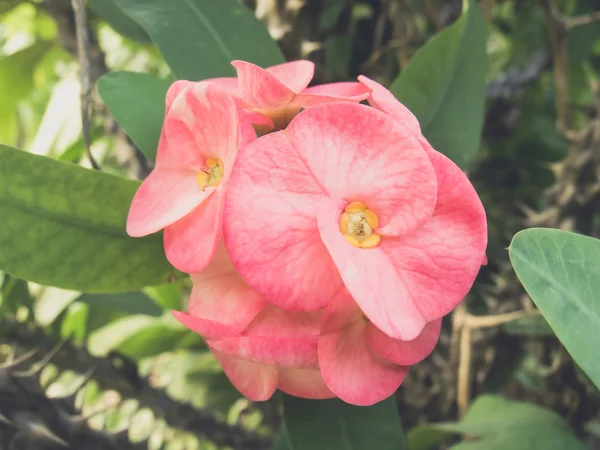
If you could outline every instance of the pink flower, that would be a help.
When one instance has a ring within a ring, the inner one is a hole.
[[[418,123],[402,105],[383,113],[371,107],[349,103],[332,103],[312,107],[300,113],[285,130],[264,136],[241,151],[231,177],[224,214],[225,244],[235,267],[246,282],[265,299],[286,310],[314,311],[325,307],[346,288],[368,320],[389,337],[405,341],[416,339],[427,323],[437,320],[452,310],[465,296],[474,282],[484,256],[487,238],[485,212],[476,192],[462,171],[446,157],[432,149],[418,129]],[[382,109],[389,106],[375,91],[371,102]]]
[[[270,398],[277,388],[292,395],[308,398],[330,398],[334,396],[324,383],[317,364],[317,341],[322,312],[288,312],[269,304],[246,285],[235,271],[223,247],[221,247],[206,270],[199,274],[191,275],[194,285],[188,309],[189,313],[174,312],[176,318],[185,326],[204,337],[207,343],[232,383],[240,392],[253,401],[261,401]]]
[[[406,342],[391,339],[366,320],[345,289],[336,297],[324,311],[308,312],[290,312],[269,304],[246,284],[236,272],[223,247],[220,247],[210,265],[202,273],[192,275],[194,285],[187,313],[173,312],[182,324],[203,336],[230,380],[242,394],[254,401],[267,400],[277,388],[294,396],[318,399],[338,397],[347,402],[358,405],[369,405],[389,397],[400,385],[410,365],[421,361],[432,351],[439,337],[441,319],[429,323],[415,340]]]
[[[196,83],[178,81],[172,85],[167,94],[165,119],[159,143],[155,170],[144,180],[133,199],[127,222],[127,234],[136,237],[151,234],[164,228],[164,241],[166,256],[177,269],[186,272],[198,272],[208,265],[222,236],[222,215],[225,190],[239,147],[256,138],[251,126],[239,121],[235,103],[230,94],[217,84],[204,82]]]
[[[410,365],[418,363],[431,353],[438,341],[442,320],[438,319],[425,325],[422,331],[415,339],[408,341],[392,339],[366,319],[356,304],[344,289],[327,307],[324,312],[320,337],[318,341],[318,360],[324,382],[335,395],[345,402],[361,406],[371,405],[387,398],[397,390],[407,373]]]
[[[210,80],[223,86],[237,98],[241,106],[249,115],[252,122],[258,125],[257,129],[264,131],[271,129],[283,129],[300,110],[316,104],[344,100],[355,102],[360,102],[368,97],[369,92],[362,84],[354,82],[345,82],[320,85],[307,88],[314,75],[314,62],[303,60],[284,63],[264,69],[248,62],[236,60],[231,63],[237,70],[237,78],[219,78]]]

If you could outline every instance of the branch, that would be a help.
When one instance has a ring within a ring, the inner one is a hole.
[[[566,49],[567,35],[567,28],[564,22],[560,19],[555,10],[551,0],[538,0],[546,19],[553,57],[554,77],[554,81],[556,93],[556,107],[557,111],[559,128],[564,132],[568,131],[570,127],[569,100],[568,79],[568,69]]]
[[[218,419],[209,412],[197,409],[188,404],[172,399],[164,390],[153,387],[148,379],[139,376],[134,362],[118,354],[111,354],[103,358],[94,357],[83,348],[75,347],[71,342],[66,342],[57,350],[55,345],[42,329],[6,319],[0,321],[0,337],[6,337],[27,349],[36,349],[39,357],[48,359],[49,353],[53,363],[62,371],[70,370],[82,375],[95,367],[93,378],[104,391],[114,390],[123,397],[138,400],[140,409],[149,408],[157,418],[162,418],[170,427],[191,433],[201,441],[207,439],[220,446],[225,446],[240,450],[262,450],[268,448],[270,440],[236,425],[230,425]]]
[[[563,21],[568,31],[579,26],[581,26],[593,23],[600,21],[600,11],[595,11],[590,13],[578,16],[572,17],[564,17]]]
[[[82,0],[71,0],[72,7],[74,12],[78,54],[80,69],[80,75],[81,93],[80,91],[82,128],[83,140],[87,155],[92,167],[97,170],[101,169],[91,153],[90,124],[90,119],[89,115],[90,109],[90,101],[92,86],[90,74],[89,41],[86,11]]]

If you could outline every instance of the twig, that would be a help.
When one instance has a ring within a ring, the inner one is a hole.
[[[551,0],[539,0],[539,4],[546,18],[553,58],[554,78],[556,94],[556,107],[557,111],[559,128],[564,132],[568,131],[570,127],[569,102],[568,77],[568,70],[566,49],[567,35],[567,28],[565,24],[558,16]]]
[[[576,27],[585,25],[600,21],[600,11],[595,11],[587,14],[582,15],[573,17],[565,17],[563,20],[566,27],[568,31]]]
[[[512,321],[528,317],[539,316],[540,312],[536,309],[488,316],[477,316],[469,314],[464,306],[459,306],[454,314],[459,313],[457,318],[453,323],[454,327],[459,329],[453,329],[453,341],[458,340],[459,356],[457,383],[457,404],[459,417],[463,417],[467,411],[469,406],[471,395],[471,378],[472,348],[471,344],[472,330],[477,329],[494,327]]]
[[[82,127],[83,141],[91,166],[98,171],[100,167],[94,158],[91,152],[90,125],[89,109],[91,93],[90,63],[89,54],[89,41],[86,12],[83,0],[71,0],[75,21],[78,55],[80,70],[80,79],[81,89],[80,94]]]

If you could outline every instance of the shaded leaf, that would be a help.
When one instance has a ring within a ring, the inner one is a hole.
[[[129,292],[110,294],[85,294],[77,298],[77,302],[87,304],[95,311],[102,309],[106,309],[114,311],[120,311],[129,314],[140,314],[158,317],[163,314],[163,309],[144,293],[137,291]]]
[[[397,409],[393,398],[389,398],[372,406],[360,407],[347,404],[338,399],[324,400],[308,400],[284,395],[284,421],[288,436],[290,450],[320,449],[335,450],[362,450],[366,449],[389,450],[401,450],[405,448],[404,436]]]
[[[142,42],[150,42],[150,39],[146,32],[135,22],[126,15],[116,4],[114,0],[88,0],[88,4],[91,10],[93,11],[104,20],[117,32],[129,38]]]
[[[566,422],[556,412],[531,404],[506,400],[498,396],[484,395],[477,398],[461,422],[457,423],[444,423],[432,425],[432,429],[442,430],[466,435],[480,439],[465,441],[450,448],[453,450],[529,450],[533,449],[556,450],[583,450],[584,446],[578,441]]]
[[[234,76],[235,72],[230,62],[236,59],[242,59],[264,67],[284,62],[282,54],[274,40],[270,37],[266,29],[242,3],[236,0],[182,0],[175,2],[167,2],[163,0],[115,0],[118,6],[148,33],[161,52],[167,63],[177,78],[195,81],[213,77]]]
[[[485,78],[487,70],[486,31],[486,24],[479,7],[474,1],[459,20],[435,36],[413,56],[409,63],[392,85],[390,89],[419,119],[423,132],[434,148],[443,153],[461,167],[467,167],[478,151],[484,116],[485,92]]]
[[[0,269],[15,276],[41,284],[86,292],[107,292],[130,291],[149,285],[166,283],[172,270],[165,257],[162,242],[159,235],[138,239],[129,237],[125,232],[125,222],[131,199],[138,186],[138,182],[64,163],[0,145],[0,215],[2,222],[0,229]]]
[[[554,332],[574,359],[596,386],[600,388],[600,350],[595,346],[590,346],[590,342],[594,342],[600,327],[600,240],[560,230],[533,228],[516,233],[509,248],[510,260],[520,280]]]
[[[155,160],[158,144],[165,112],[165,98],[170,82],[145,73],[125,72],[113,72],[105,75],[99,79],[98,84],[99,93],[108,108],[119,124],[135,144],[151,161]]]

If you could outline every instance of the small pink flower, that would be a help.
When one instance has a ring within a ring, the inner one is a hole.
[[[178,81],[172,85],[167,94],[165,119],[157,153],[156,167],[144,181],[133,198],[127,221],[127,234],[136,237],[151,234],[164,228],[164,241],[166,256],[177,269],[186,272],[198,272],[208,265],[214,254],[222,233],[222,215],[225,190],[239,147],[254,139],[255,135],[250,125],[238,120],[237,108],[231,95],[217,84],[204,82],[196,83]]]
[[[264,136],[241,151],[231,177],[224,214],[225,243],[234,265],[244,280],[261,296],[283,309],[299,311],[313,311],[326,307],[343,289],[347,289],[370,322],[389,337],[406,341],[416,339],[427,324],[447,314],[464,298],[474,281],[483,259],[487,240],[485,213],[477,194],[463,172],[447,158],[434,150],[420,133],[416,120],[404,107],[401,116],[399,107],[385,114],[371,107],[350,103],[332,103],[312,107],[300,113],[285,130]],[[379,92],[371,97],[374,105],[382,107]]]
[[[253,401],[267,400],[277,388],[292,395],[308,398],[330,398],[334,396],[323,382],[317,363],[317,341],[322,312],[288,312],[267,303],[248,286],[244,282],[235,271],[223,247],[217,250],[212,263],[201,273],[192,275],[194,285],[189,304],[188,313],[174,312],[175,316],[182,324],[203,337],[232,383],[240,392]]]
[[[256,128],[263,131],[273,128],[282,130],[300,110],[316,104],[344,100],[355,102],[360,102],[368,97],[369,91],[361,83],[351,82],[331,83],[307,88],[314,75],[314,63],[306,60],[293,61],[281,64],[264,69],[248,62],[236,60],[231,63],[237,70],[237,78],[220,78],[209,80],[219,83],[236,97],[242,107],[250,116],[250,120],[254,123],[263,126]]]
[[[438,319],[425,325],[421,333],[412,341],[403,341],[390,338],[366,319],[354,301],[345,290],[327,306],[324,312],[321,333],[318,342],[318,361],[325,384],[334,394],[345,402],[361,406],[368,406],[383,400],[395,392],[404,379],[410,365],[418,363],[431,353],[438,341],[442,320]]]

